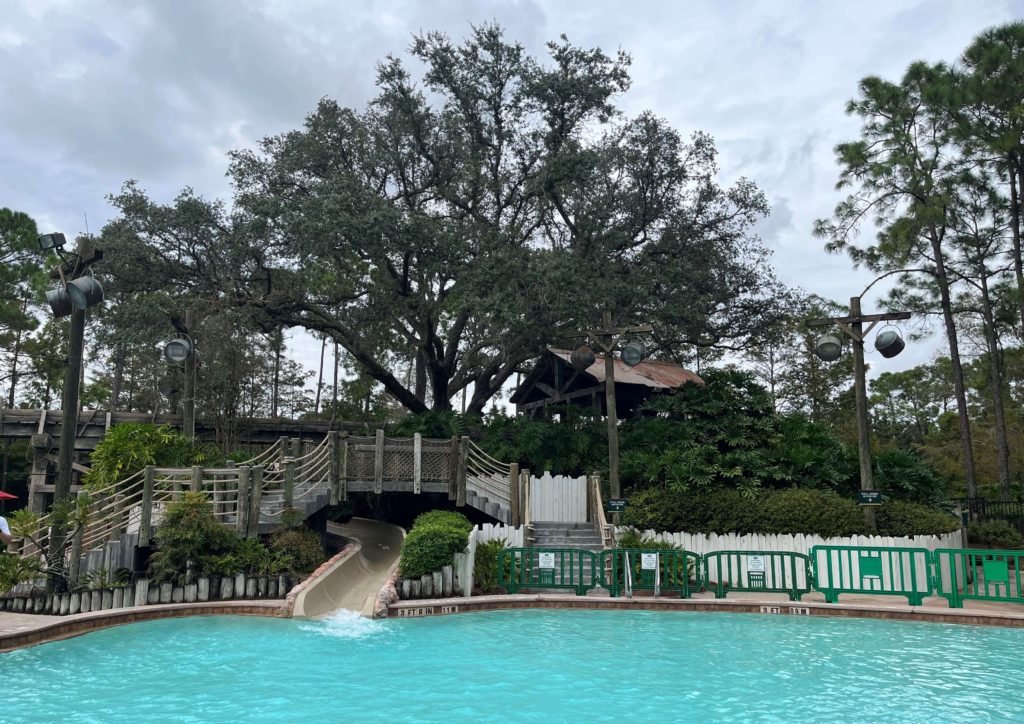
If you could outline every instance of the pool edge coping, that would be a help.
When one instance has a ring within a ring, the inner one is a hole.
[[[388,606],[388,618],[407,618],[450,615],[485,611],[530,609],[627,610],[751,613],[766,615],[795,615],[918,621],[938,623],[1024,628],[1024,612],[999,611],[967,607],[958,609],[902,605],[877,605],[865,603],[830,603],[749,599],[692,599],[637,597],[631,599],[595,597],[560,594],[513,594],[455,598],[405,600]]]
[[[241,615],[286,618],[290,617],[285,598],[254,601],[219,601],[167,604],[155,604],[82,613],[56,618],[41,625],[28,628],[0,633],[0,654],[36,645],[70,638],[103,629],[126,624],[159,619],[192,616],[227,615]]]

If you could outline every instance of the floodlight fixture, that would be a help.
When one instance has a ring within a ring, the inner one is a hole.
[[[61,250],[66,245],[66,238],[64,234],[57,232],[38,236],[38,243],[41,251],[45,252]]]
[[[581,344],[572,352],[570,360],[571,365],[576,369],[582,371],[587,369],[596,362],[596,357],[590,346],[585,344]]]
[[[103,301],[104,295],[102,286],[92,275],[77,278],[67,283],[67,293],[74,307],[82,310],[96,305]]]
[[[824,335],[818,338],[815,347],[815,352],[818,357],[826,362],[832,362],[836,360],[840,357],[842,349],[842,343],[839,337],[832,335]]]

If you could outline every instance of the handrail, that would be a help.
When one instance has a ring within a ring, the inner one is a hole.
[[[602,544],[606,549],[613,548],[615,544],[614,529],[607,521],[603,504],[603,500],[600,489],[600,478],[596,475],[592,476],[593,500],[597,522],[600,527],[602,538]]]

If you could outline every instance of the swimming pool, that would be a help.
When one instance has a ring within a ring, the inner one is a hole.
[[[370,621],[345,613],[324,621],[223,617],[171,619],[129,625],[0,655],[3,695],[0,718],[8,722],[93,721],[514,721],[655,720],[698,721],[950,721],[1024,718],[1024,664],[1020,655],[1024,630],[816,617],[761,616],[753,614],[530,610],[471,614],[398,621]]]

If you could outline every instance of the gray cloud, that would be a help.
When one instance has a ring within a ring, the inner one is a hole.
[[[852,270],[846,258],[827,255],[810,233],[814,219],[829,215],[839,197],[832,148],[857,134],[857,124],[842,112],[859,79],[871,73],[896,79],[913,59],[952,60],[984,27],[1024,16],[1024,0],[962,1],[871,0],[827,3],[724,0],[715,4],[576,0],[465,0],[337,2],[162,0],[131,3],[36,0],[6,5],[0,29],[0,204],[27,211],[50,230],[84,231],[83,212],[95,231],[112,215],[104,197],[132,177],[159,199],[169,199],[186,184],[209,196],[227,195],[225,152],[296,127],[323,95],[360,108],[374,92],[374,65],[388,53],[403,54],[414,33],[438,29],[461,38],[473,23],[497,20],[533,53],[544,53],[544,42],[565,32],[575,43],[628,50],[634,57],[633,88],[621,101],[630,114],[649,108],[684,132],[701,129],[717,138],[724,183],[744,175],[756,181],[773,201],[775,215],[760,227],[783,280],[828,297],[846,299],[870,278]]]

